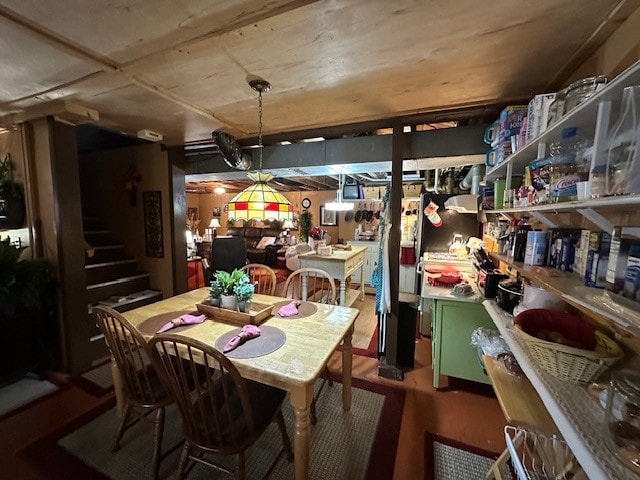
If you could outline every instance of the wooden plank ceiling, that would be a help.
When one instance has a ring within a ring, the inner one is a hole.
[[[625,18],[640,6],[640,0],[548,0],[533,2],[458,0],[381,0],[323,1],[301,0],[230,0],[216,3],[209,0],[1,0],[0,5],[0,125],[5,126],[36,116],[55,100],[72,100],[98,112],[100,125],[131,134],[146,128],[162,134],[167,145],[210,140],[212,130],[222,129],[244,140],[257,134],[257,96],[246,83],[255,76],[267,79],[274,88],[264,95],[264,134],[285,137],[285,133],[434,112],[486,107],[529,98],[536,93],[555,89],[581,64]]]

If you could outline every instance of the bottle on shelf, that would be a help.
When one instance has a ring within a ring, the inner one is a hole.
[[[525,258],[526,250],[526,245],[528,232],[532,230],[531,226],[528,222],[529,218],[527,216],[523,216],[518,223],[516,232],[514,237],[513,252],[513,260],[516,261],[523,262]]]

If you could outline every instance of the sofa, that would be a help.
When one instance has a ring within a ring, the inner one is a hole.
[[[267,265],[271,267],[275,267],[277,262],[277,252],[282,247],[280,240],[281,230],[266,228],[250,227],[229,227],[226,235],[234,237],[243,237],[246,243],[248,263],[259,263]]]

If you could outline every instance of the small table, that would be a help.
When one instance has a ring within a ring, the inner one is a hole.
[[[344,306],[351,306],[357,299],[364,300],[364,271],[365,253],[368,247],[356,247],[352,246],[350,250],[342,250],[334,249],[332,255],[320,255],[315,252],[310,252],[298,255],[298,259],[300,263],[300,267],[307,268],[317,268],[325,271],[333,278],[339,280],[339,305]],[[359,268],[361,277],[359,289],[346,288],[346,279],[358,270]]]

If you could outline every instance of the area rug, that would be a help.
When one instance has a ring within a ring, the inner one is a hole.
[[[424,432],[424,464],[425,480],[477,480],[484,479],[486,474],[500,454],[471,446],[428,432]],[[501,470],[504,480],[513,478],[509,466],[504,466]]]
[[[46,398],[58,390],[58,386],[48,381],[27,376],[17,381],[0,388],[0,419],[23,410],[39,400]]]
[[[97,397],[100,397],[112,391],[113,389],[113,381],[111,373],[111,361],[106,361],[106,362],[96,366],[89,370],[79,375],[73,376],[70,381],[73,385]]]
[[[324,389],[317,406],[318,423],[312,427],[311,454],[311,478],[360,479],[392,479],[398,438],[404,401],[404,391],[353,379],[352,411],[344,413],[342,408],[340,383]],[[152,442],[151,428],[147,422],[140,422],[126,431],[120,450],[114,454],[110,452],[117,421],[112,401],[25,448],[19,455],[46,478],[83,479],[136,479],[148,477]],[[256,444],[246,453],[248,478],[261,478],[274,454],[280,448],[281,440],[276,426],[272,425]],[[180,441],[180,420],[176,410],[168,410],[163,444],[164,450]],[[281,457],[269,479],[293,479],[293,465]],[[176,473],[179,451],[174,451],[162,462],[160,478],[169,478]],[[228,478],[198,464],[189,475],[189,479],[210,478]],[[282,406],[289,434],[293,437],[293,413],[288,398]]]

